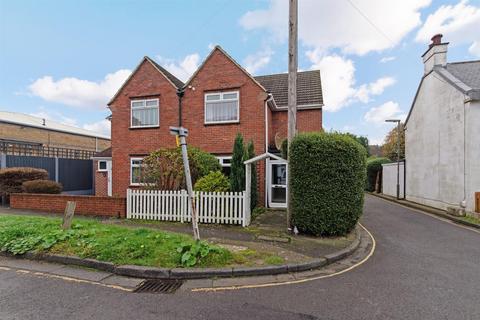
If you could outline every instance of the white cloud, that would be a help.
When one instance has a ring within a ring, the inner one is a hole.
[[[30,93],[47,101],[54,102],[76,107],[104,108],[109,99],[114,95],[131,73],[130,70],[121,69],[113,73],[107,74],[103,80],[97,82],[70,77],[64,78],[56,81],[50,76],[45,76],[34,81],[28,88]]]
[[[111,135],[111,122],[108,120],[104,119],[102,120],[97,122],[89,123],[83,125],[83,129],[89,130],[97,133],[109,136]]]
[[[339,48],[346,54],[354,54],[363,55],[372,51],[379,51],[396,46],[409,32],[421,24],[420,10],[430,4],[431,0],[385,0],[381,1],[375,0],[353,1],[328,1],[307,0],[299,2],[299,39],[306,45],[324,51],[334,48]],[[287,39],[288,25],[288,1],[282,0],[270,0],[268,9],[250,11],[241,17],[240,24],[245,30],[268,29],[276,39],[283,41]],[[380,31],[371,25],[372,22]]]
[[[399,119],[403,121],[406,117],[406,114],[402,111],[397,102],[389,101],[379,106],[371,108],[364,116],[365,121],[369,123],[378,124],[384,124],[386,119]]]
[[[384,57],[380,59],[380,63],[386,63],[392,61],[393,61],[397,58],[394,56],[386,56],[388,57]]]
[[[271,58],[274,53],[270,48],[266,48],[248,56],[244,59],[243,64],[245,68],[250,74],[254,74],[259,70],[266,66],[271,60]]]
[[[469,4],[469,1],[464,0],[455,5],[443,5],[433,13],[428,16],[424,24],[417,34],[415,41],[420,42],[427,43],[434,34],[441,33],[444,35],[444,39],[454,45],[459,44],[471,44],[469,52],[474,55],[480,56],[480,7]]]
[[[196,71],[200,63],[200,56],[197,52],[192,54],[188,55],[182,60],[178,60],[168,59],[157,55],[157,58],[162,66],[178,78],[183,81],[187,81],[192,74]]]
[[[324,110],[333,112],[337,111],[351,103],[359,101],[365,103],[371,101],[372,97],[382,94],[385,89],[395,83],[395,79],[391,77],[383,77],[371,83],[356,86],[355,75],[355,67],[353,61],[337,55],[323,55],[316,51],[308,51],[307,56],[312,63],[312,69],[321,69],[322,89],[324,93]]]

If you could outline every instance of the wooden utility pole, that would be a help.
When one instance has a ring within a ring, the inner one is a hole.
[[[288,149],[291,148],[292,141],[296,134],[297,129],[296,125],[297,103],[297,79],[298,57],[298,26],[297,22],[298,16],[298,4],[297,0],[289,0],[289,42],[288,65]],[[290,189],[291,181],[291,170],[288,170],[287,189],[287,228],[291,231],[291,187]]]
[[[192,184],[190,168],[189,167],[189,163],[187,147],[186,138],[188,135],[188,130],[182,127],[170,127],[170,133],[179,137],[180,139],[180,144],[182,152],[182,156],[184,165],[185,178],[187,187],[189,212],[190,210],[192,217],[192,224],[194,239],[196,240],[200,240],[197,215],[195,201]]]

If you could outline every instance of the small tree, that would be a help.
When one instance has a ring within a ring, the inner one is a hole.
[[[256,164],[254,163],[252,164],[251,165],[251,192],[250,196],[251,202],[251,208],[249,209],[253,210],[256,207],[258,199],[258,192],[257,177]],[[255,153],[253,141],[251,140],[250,140],[247,146],[246,155],[246,160],[250,159],[255,157]]]
[[[364,147],[367,154],[367,157],[371,156],[370,155],[369,141],[367,137],[363,136],[358,136],[354,134],[350,133],[347,133],[347,135],[351,137],[359,143]]]
[[[244,152],[245,154],[244,146],[243,137],[239,132],[235,139],[233,150],[231,165],[230,182],[230,191],[237,192],[245,190],[245,168],[243,163],[244,159]]]
[[[382,147],[382,152],[383,156],[388,158],[393,161],[397,161],[397,144],[398,128],[397,126],[391,130],[387,135],[385,139],[384,143]],[[404,125],[402,122],[400,125],[400,160],[405,159],[405,136]]]

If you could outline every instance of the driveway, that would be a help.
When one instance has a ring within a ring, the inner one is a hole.
[[[233,319],[480,319],[480,233],[371,196],[367,196],[362,222],[376,238],[376,249],[372,257],[359,267],[336,276],[303,283],[273,287],[211,292],[180,292],[173,295],[135,294],[86,283],[76,283],[0,269],[0,319]]]

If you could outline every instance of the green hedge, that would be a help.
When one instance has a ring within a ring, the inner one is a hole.
[[[382,170],[382,164],[391,162],[388,158],[380,157],[376,157],[374,158],[369,158],[367,161],[367,171],[366,190],[371,192],[375,191],[375,185],[376,181],[377,173]]]
[[[362,213],[364,196],[364,186],[366,175],[366,151],[358,142],[343,134],[333,133],[309,133],[299,135],[293,140],[289,156],[289,170],[291,170],[292,214],[292,222],[301,232],[318,236],[333,236],[344,235],[353,229]]]
[[[36,180],[40,179],[44,180],[48,179],[48,175],[47,170],[28,167],[14,167],[8,168],[0,169],[0,196],[8,196],[12,193],[22,193],[22,184],[26,181]]]
[[[222,172],[218,171],[214,171],[197,180],[194,187],[195,191],[212,192],[225,192],[229,191],[230,184],[229,180]]]
[[[59,194],[62,192],[63,188],[62,184],[56,182],[51,180],[30,180],[32,181],[27,181],[23,182],[22,186],[22,190],[27,193],[50,194]]]
[[[213,155],[200,149],[193,147],[189,147],[188,152],[192,160],[195,161],[198,171],[199,177],[207,176],[210,172],[221,171],[222,168],[217,158]]]

